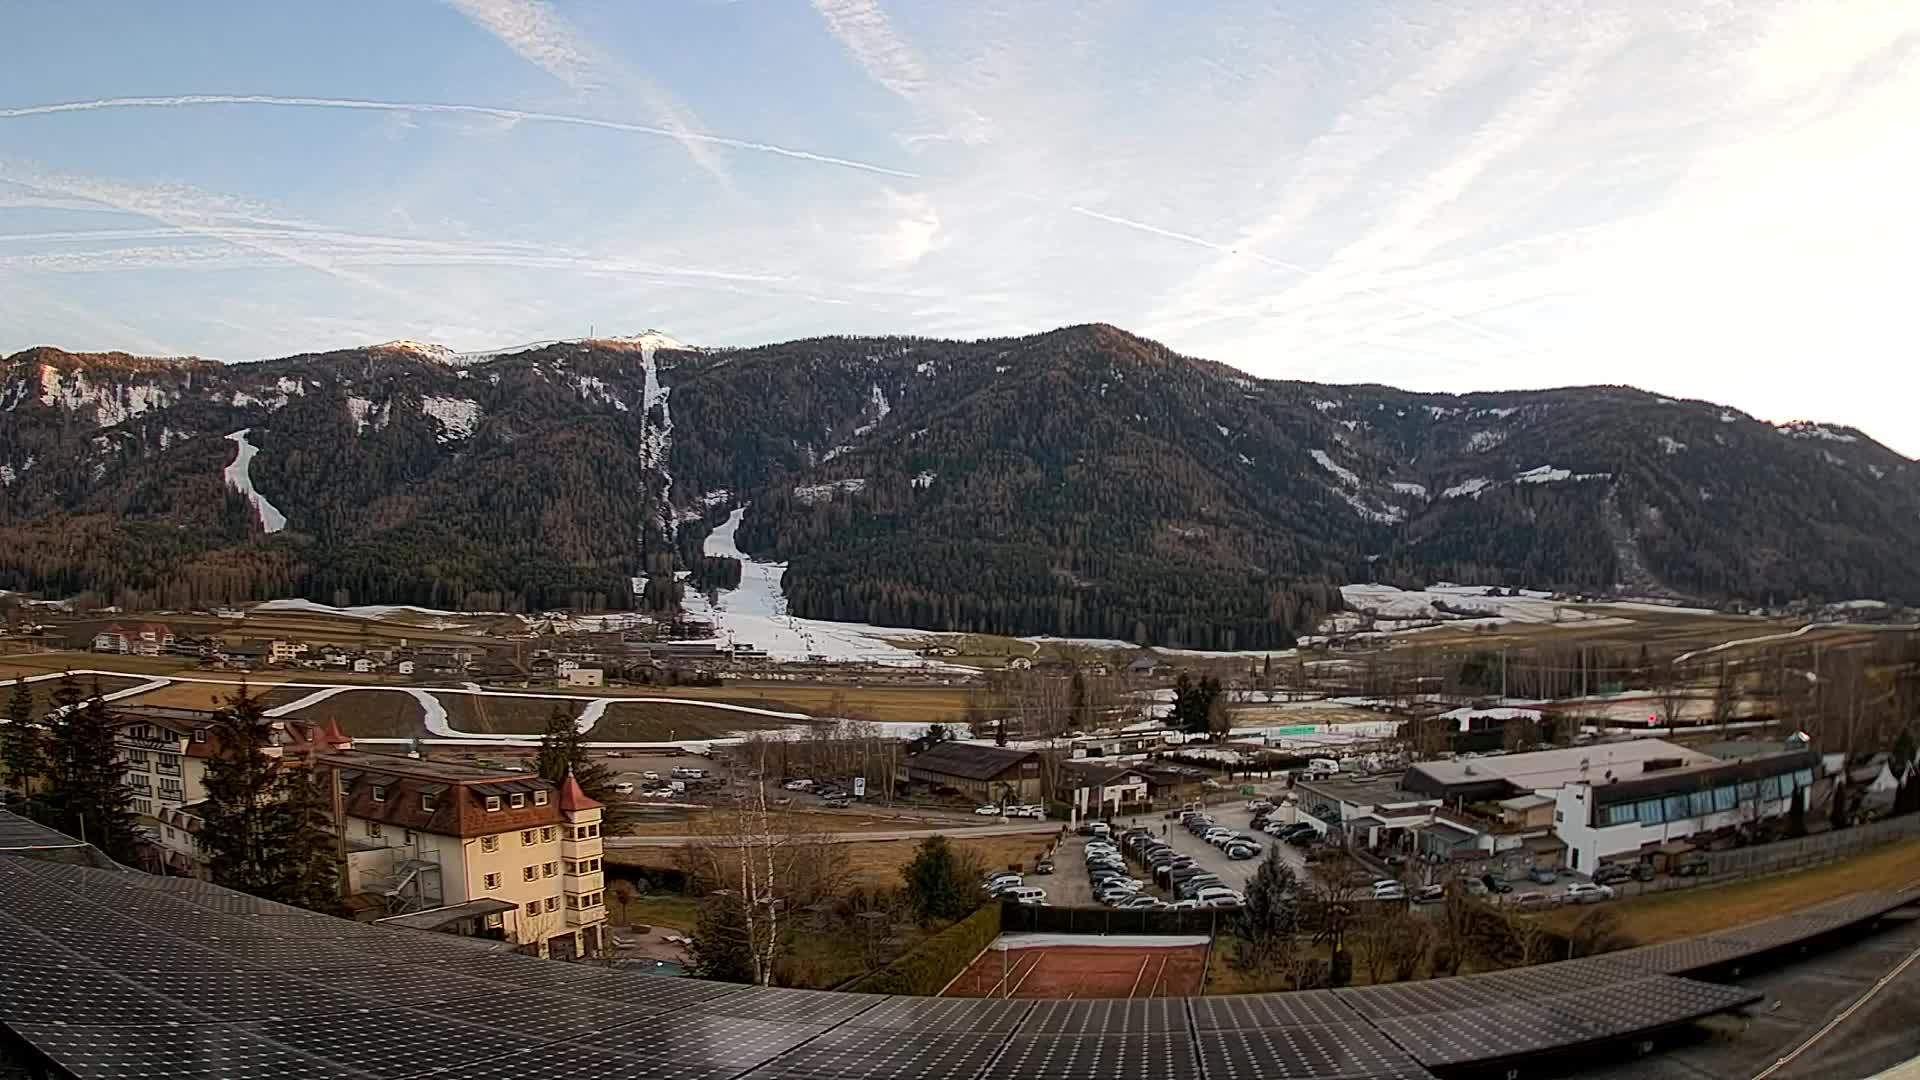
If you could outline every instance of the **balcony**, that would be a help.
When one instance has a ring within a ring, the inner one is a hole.
[[[566,926],[583,926],[592,925],[604,922],[607,916],[606,910],[603,904],[599,904],[584,909],[564,908]]]
[[[600,891],[604,888],[604,879],[602,871],[594,871],[582,874],[563,874],[563,890],[568,893],[588,893]]]

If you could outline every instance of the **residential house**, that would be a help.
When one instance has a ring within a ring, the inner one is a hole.
[[[1076,818],[1106,819],[1132,813],[1144,813],[1151,810],[1148,777],[1141,769],[1124,766],[1102,766],[1085,762],[1074,762],[1064,767],[1064,786],[1071,794],[1069,801]]]
[[[532,953],[566,958],[597,953],[604,947],[605,922],[601,804],[587,797],[570,775],[559,787],[525,774],[348,750],[336,750],[316,756],[338,796],[337,824],[348,844],[348,888],[352,893],[379,901],[381,916],[414,915],[451,908],[455,919],[477,918],[481,927]],[[465,906],[491,900],[512,905],[482,905],[487,911]]]
[[[291,663],[306,655],[310,648],[308,642],[285,639],[273,639],[268,644],[268,659],[271,663],[282,664]]]
[[[1141,656],[1130,662],[1126,669],[1127,674],[1134,676],[1155,676],[1161,673],[1165,666],[1158,660],[1150,656]]]
[[[1034,666],[1030,657],[1018,656],[1010,659],[1007,664],[1007,667],[1012,670],[1029,670]]]
[[[600,668],[590,668],[576,666],[561,672],[561,685],[568,688],[596,688],[605,686],[604,670]]]
[[[375,669],[375,660],[364,656],[352,659],[352,670],[357,674],[363,674],[372,673]]]
[[[1045,775],[1040,754],[1034,751],[944,740],[909,758],[905,761],[907,781],[913,786],[960,793],[980,803],[1037,802],[1046,795]]]
[[[155,656],[174,651],[177,638],[166,624],[147,623],[131,628],[116,623],[109,625],[97,633],[92,640],[92,651]]]
[[[159,862],[170,872],[203,877],[203,868],[192,834],[199,829],[196,808],[207,797],[204,784],[207,762],[219,749],[212,731],[213,714],[209,711],[154,707],[121,707],[113,710],[114,743],[125,781],[134,794],[129,807],[137,819],[136,825],[154,848]]]

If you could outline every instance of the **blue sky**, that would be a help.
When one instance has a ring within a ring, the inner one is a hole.
[[[1920,455],[1910,267],[1920,243],[1920,0],[1300,0],[1284,3],[805,0],[337,0],[329,3],[31,4],[10,8],[0,64],[0,352],[35,344],[247,359],[407,337],[468,349],[656,327],[697,344],[747,344],[825,333],[1011,334],[1102,320],[1264,376],[1456,391],[1612,382],[1727,403],[1765,418],[1850,423],[1909,455]]]

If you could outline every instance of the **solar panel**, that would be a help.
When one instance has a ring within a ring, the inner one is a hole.
[[[184,1008],[202,1011],[225,1021],[329,1015],[349,1024],[356,1014],[395,1008],[395,1002],[372,995],[355,994],[273,972],[249,970],[201,971],[164,969],[126,974],[129,981],[140,988],[178,1003]]]
[[[1597,957],[1470,976],[1450,981],[1449,985],[1475,986],[1494,990],[1519,1000],[1533,1000],[1541,997],[1592,989],[1598,986],[1644,980],[1649,973],[1637,964]]]
[[[575,1039],[658,1015],[659,1011],[627,1003],[589,997],[525,990],[503,993],[495,986],[476,996],[417,1003],[409,1006],[423,1013],[457,1019],[485,1017],[488,1024],[541,1039],[556,1040]]]
[[[179,1006],[102,968],[90,965],[11,961],[0,967],[0,1018],[10,1023],[164,1023],[181,1018]]]
[[[0,848],[58,847],[78,845],[80,841],[56,830],[10,812],[0,811]]]
[[[16,1032],[58,1063],[64,1072],[82,1080],[159,1080],[166,1078],[222,1077],[232,1080],[323,1080],[342,1077],[365,1077],[364,1073],[301,1052],[230,1025],[27,1025],[15,1027]]]
[[[1020,1030],[1022,1034],[1121,1034],[1184,1031],[1188,1028],[1184,999],[1160,999],[1142,1000],[1044,1001],[1037,1003],[1027,1022]]]
[[[1288,1026],[1253,1030],[1203,1031],[1196,1037],[1203,1071],[1208,1078],[1244,1077],[1261,1080],[1385,1080],[1402,1077],[1423,1080],[1431,1075],[1383,1033],[1363,1021],[1345,1024]]]
[[[1404,983],[1333,991],[1342,1001],[1370,1019],[1380,1019],[1506,1005],[1513,1001],[1512,997],[1493,986],[1464,979],[1445,979],[1425,982]]]
[[[1007,1040],[1005,1035],[995,1032],[943,1033],[921,1034],[905,1037],[896,1029],[844,1026],[827,1032],[746,1074],[748,1080],[967,1080],[979,1076]]]
[[[538,1043],[529,1035],[424,1015],[408,1010],[389,1010],[340,1018],[312,1016],[245,1023],[234,1027],[264,1039],[374,1075],[408,1076],[437,1071],[459,1076],[469,1063],[491,1060],[520,1052]]]
[[[1190,1003],[1195,1030],[1224,1029],[1259,1029],[1353,1023],[1361,1019],[1331,990],[1306,990],[1286,993],[1194,998]]]
[[[917,1038],[929,1033],[1011,1032],[1021,1025],[1033,1008],[1033,1002],[1028,1000],[980,999],[928,999],[908,997],[876,998],[879,1003],[846,1020],[847,1027],[867,1027],[914,1032]]]
[[[1184,1032],[1157,1031],[1150,1033],[1081,1035],[1041,1034],[1017,1034],[1010,1037],[1000,1055],[988,1066],[982,1077],[1057,1080],[1111,1080],[1115,1077],[1191,1078],[1197,1080],[1202,1076],[1192,1036]]]
[[[1623,1035],[1664,1028],[1733,1009],[1760,1000],[1761,994],[1741,988],[1722,986],[1669,976],[1657,976],[1632,983],[1612,984],[1541,1000],[1541,1005],[1585,1025],[1600,1028],[1606,1035]]]
[[[1428,1068],[1496,1060],[1593,1041],[1608,1034],[1604,1029],[1541,1006],[1510,1002],[1499,1007],[1393,1016],[1376,1020],[1377,1026],[1422,1064]]]
[[[810,1023],[825,1026],[845,1021],[875,1006],[885,999],[875,995],[856,995],[823,991],[780,989],[762,989],[756,992],[728,995],[701,1004],[699,1011],[704,1014],[793,1023]]]
[[[747,1070],[822,1033],[827,1025],[790,1024],[681,1012],[643,1018],[624,1026],[571,1041],[575,1044],[639,1059],[696,1062],[703,1067],[719,1068],[730,1074]]]

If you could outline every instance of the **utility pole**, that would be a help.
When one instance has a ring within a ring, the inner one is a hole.
[[[1508,649],[1504,646],[1501,651],[1501,666],[1500,670],[1501,684],[1501,696],[1504,700],[1508,695]]]

